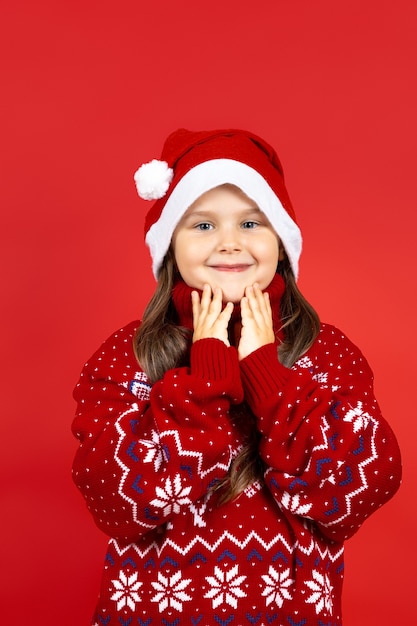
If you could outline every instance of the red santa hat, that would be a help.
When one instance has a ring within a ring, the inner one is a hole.
[[[298,275],[298,263],[302,245],[301,233],[284,182],[283,170],[275,150],[261,138],[247,131],[233,129],[195,132],[180,128],[169,135],[164,145],[160,161],[156,159],[142,165],[134,175],[138,193],[141,198],[155,201],[145,218],[145,240],[150,249],[153,271],[156,278],[164,257],[170,245],[173,233],[178,223],[190,205],[205,192],[226,183],[235,185],[254,201],[262,212],[266,215],[282,242],[296,279]]]

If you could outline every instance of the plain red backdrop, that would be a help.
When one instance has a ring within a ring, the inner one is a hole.
[[[346,547],[345,626],[387,626],[416,623],[415,582],[416,399],[415,282],[416,256],[416,114],[417,6],[413,0],[265,0],[252,4],[229,0],[160,2],[11,0],[2,4],[1,178],[2,406],[1,431],[1,623],[19,626],[87,626],[98,590],[106,538],[96,529],[70,478],[70,468],[76,444],[69,431],[75,407],[70,395],[84,361],[112,331],[140,315],[154,287],[142,236],[143,205],[136,196],[132,176],[139,163],[158,156],[166,134],[180,125],[195,129],[229,126],[249,128],[275,144],[285,167],[287,182],[305,239],[300,286],[324,319],[341,327],[363,350],[375,371],[377,398],[399,439],[404,459],[404,484],[395,498],[372,517]]]

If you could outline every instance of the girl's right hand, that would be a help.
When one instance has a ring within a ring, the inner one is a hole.
[[[228,335],[228,326],[233,309],[233,303],[228,302],[222,311],[222,290],[218,286],[212,291],[211,286],[205,283],[200,301],[199,292],[193,291],[191,295],[192,301],[193,321],[194,327],[193,342],[206,338],[216,338],[224,342],[226,346],[230,346]]]

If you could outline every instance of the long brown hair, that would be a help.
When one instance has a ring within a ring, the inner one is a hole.
[[[175,281],[179,278],[172,249],[170,247],[159,272],[156,290],[145,310],[142,322],[134,338],[134,347],[136,358],[152,384],[162,378],[166,371],[186,363],[191,337],[190,331],[178,325],[177,314],[173,305],[171,294]],[[278,263],[277,271],[282,276],[286,286],[281,302],[280,312],[284,339],[278,349],[278,358],[283,365],[290,368],[313,343],[319,333],[320,321],[317,313],[302,295],[298,288],[288,258]],[[255,419],[252,415],[254,425],[246,444],[234,459],[226,477],[217,484],[216,489],[221,494],[218,502],[223,503],[236,497],[248,486],[257,480],[262,482],[265,467],[258,453],[259,434],[255,426]]]

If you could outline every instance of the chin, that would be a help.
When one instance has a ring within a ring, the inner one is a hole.
[[[244,295],[244,291],[243,290],[238,292],[223,291],[223,301],[224,303],[231,302],[235,304],[239,304],[241,300]]]

